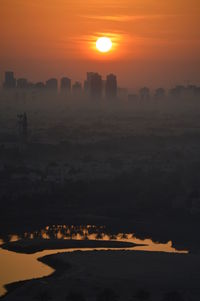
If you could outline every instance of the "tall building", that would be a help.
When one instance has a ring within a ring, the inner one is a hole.
[[[82,92],[82,87],[81,83],[77,81],[77,82],[74,83],[72,87],[72,91],[74,96],[80,96]]]
[[[28,83],[27,79],[23,78],[19,78],[18,80],[17,78],[17,88],[22,89],[27,89],[28,85]]]
[[[115,99],[117,96],[117,77],[113,74],[109,74],[106,79],[105,88],[105,94],[106,98],[111,99]]]
[[[102,98],[102,93],[103,89],[102,78],[100,74],[92,72],[88,72],[87,75],[88,88],[89,92],[89,96],[93,99],[98,99]]]
[[[144,87],[142,88],[141,88],[139,92],[140,92],[140,96],[141,100],[146,100],[150,99],[150,92],[149,88],[145,87]]]
[[[34,88],[38,90],[42,90],[46,87],[45,86],[43,82],[38,82],[34,84]]]
[[[157,88],[155,92],[155,99],[160,100],[158,99],[163,99],[165,96],[165,90],[162,88]]]
[[[6,71],[5,74],[5,78],[3,86],[6,89],[14,89],[16,86],[16,80],[14,76],[14,73],[11,71]]]
[[[85,95],[90,96],[90,89],[91,91],[90,86],[90,81],[92,77],[95,73],[93,72],[87,72],[87,76],[85,81],[84,82],[84,91]]]
[[[67,78],[68,77],[63,77],[62,79],[61,77],[60,88],[62,93],[67,93],[68,95],[71,91],[71,79]]]
[[[89,83],[87,79],[84,81],[84,93],[87,97],[89,94]]]
[[[177,85],[176,87],[171,89],[170,92],[171,97],[176,98],[180,98],[184,95],[185,91],[185,87],[182,85]]]
[[[52,78],[46,81],[46,89],[49,91],[57,92],[58,88],[58,82],[56,78]]]

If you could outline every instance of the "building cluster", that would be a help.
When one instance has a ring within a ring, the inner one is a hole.
[[[37,90],[57,93],[60,89],[60,93],[64,95],[68,95],[79,96],[83,94],[89,97],[98,99],[104,97],[109,98],[116,98],[118,90],[117,81],[117,77],[113,74],[107,75],[106,80],[103,80],[101,75],[97,73],[93,72],[88,72],[86,80],[85,79],[83,87],[82,83],[78,81],[72,84],[72,80],[67,77],[62,77],[59,84],[57,79],[55,78],[48,79],[45,83],[41,82],[33,83],[29,82],[27,79],[23,78],[16,79],[12,71],[5,72],[5,77],[3,85],[4,90],[11,90],[15,89],[19,90],[21,89],[26,90],[30,89],[31,90]]]
[[[25,78],[20,78],[16,79],[12,71],[6,71],[3,86],[4,90],[12,90],[17,89],[18,91],[23,90],[23,91],[28,90],[33,91],[48,92],[57,94],[59,90],[61,95],[66,96],[73,96],[77,97],[81,96],[85,96],[92,99],[99,99],[104,98],[109,99],[124,98],[128,98],[129,101],[142,100],[148,100],[152,97],[156,100],[162,99],[168,96],[173,98],[192,97],[200,97],[200,87],[194,85],[182,86],[184,85],[179,85],[167,91],[163,88],[157,88],[152,94],[148,87],[144,87],[140,89],[138,94],[128,94],[127,89],[118,87],[116,75],[112,74],[107,75],[106,79],[104,81],[101,75],[95,72],[87,72],[86,79],[83,86],[81,82],[77,81],[72,84],[72,80],[67,77],[62,77],[59,84],[58,79],[54,78],[48,79],[45,83],[41,82],[31,83]]]
[[[159,100],[169,97],[173,99],[180,99],[189,97],[199,97],[200,95],[200,87],[193,85],[184,86],[182,85],[178,85],[176,86],[168,91],[167,91],[163,88],[157,88],[152,95],[151,92],[149,88],[148,87],[144,87],[139,90],[139,95],[137,94],[129,94],[128,96],[128,100],[130,101],[134,101],[139,99],[142,100],[150,100],[150,98],[152,98],[156,100]]]

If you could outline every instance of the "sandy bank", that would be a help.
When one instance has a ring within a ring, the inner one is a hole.
[[[35,300],[36,296],[42,292],[46,292],[54,301],[64,301],[70,291],[80,292],[85,296],[86,300],[96,300],[96,296],[105,288],[111,288],[117,295],[120,300],[128,300],[141,289],[148,291],[151,296],[151,300],[160,301],[166,292],[176,291],[184,297],[184,301],[190,300],[193,301],[200,300],[200,290],[199,286],[200,276],[200,256],[191,254],[169,254],[165,253],[121,251],[116,250],[114,251],[96,251],[86,252],[78,251],[71,253],[62,253],[43,257],[40,260],[54,268],[58,272],[54,272],[51,276],[40,279],[26,281],[2,300],[11,301]]]

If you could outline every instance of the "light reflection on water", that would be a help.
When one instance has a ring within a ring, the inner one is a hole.
[[[39,237],[45,239],[55,238],[60,239],[73,239],[82,240],[86,239],[93,240],[105,240],[107,241],[112,240],[124,242],[131,242],[139,246],[128,248],[116,248],[118,249],[109,248],[109,250],[151,251],[155,251],[174,253],[188,253],[188,251],[177,251],[172,245],[172,241],[162,244],[163,243],[154,242],[150,239],[140,239],[132,234],[126,234],[120,233],[116,235],[106,234],[103,227],[97,230],[97,227],[93,226],[79,227],[79,230],[73,226],[68,227],[66,226],[53,226],[51,227],[47,227],[38,232],[30,233],[24,233],[23,238],[33,239]],[[21,254],[5,250],[0,248],[0,264],[1,268],[0,277],[0,296],[6,292],[4,285],[8,283],[42,277],[49,275],[53,272],[53,269],[37,260],[38,258],[60,252],[71,252],[79,250],[81,251],[108,250],[108,248],[89,248],[85,249],[81,248],[71,249],[46,250],[32,254]],[[12,235],[10,241],[15,241],[19,239],[18,235]],[[0,239],[0,244],[3,242]],[[143,246],[139,245],[143,243]]]
[[[30,233],[26,232],[22,238],[27,238],[32,239],[36,238],[51,239],[51,238],[56,239],[67,239],[86,240],[84,239],[93,240],[101,240],[112,241],[112,240],[132,243],[140,245],[142,244],[146,246],[142,246],[134,247],[134,250],[156,251],[164,252],[177,253],[188,253],[188,251],[180,251],[173,247],[172,240],[165,243],[155,242],[150,238],[146,239],[140,239],[136,237],[134,233],[124,233],[112,234],[107,232],[104,226],[98,227],[93,225],[81,226],[76,226],[70,225],[72,226],[60,225],[51,225],[53,226],[48,226],[41,230]],[[13,236],[11,241],[17,240],[18,236],[15,235],[15,239]]]

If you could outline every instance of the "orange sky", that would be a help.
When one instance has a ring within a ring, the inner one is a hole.
[[[1,76],[5,69],[13,69],[18,77],[25,76],[32,80],[44,80],[48,77],[68,75],[74,80],[83,80],[86,71],[98,71],[104,75],[110,72],[117,73],[120,83],[129,87],[137,87],[142,84],[151,86],[160,85],[168,86],[179,83],[189,81],[200,84],[200,0],[70,0],[1,0],[0,19],[0,68]],[[113,51],[106,55],[98,53],[93,46],[96,38],[102,35],[110,36],[114,43]]]

